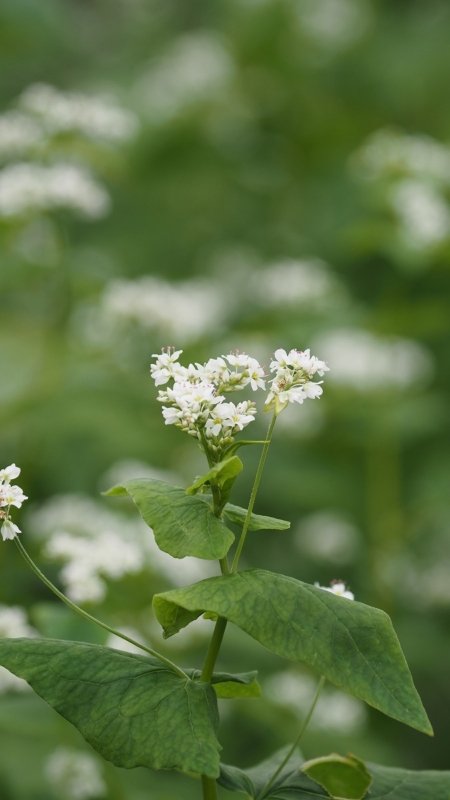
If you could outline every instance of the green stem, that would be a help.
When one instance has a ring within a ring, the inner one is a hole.
[[[217,784],[215,780],[202,775],[201,777],[203,793],[203,800],[217,800]]]
[[[227,620],[220,616],[217,620],[214,630],[207,653],[201,675],[201,681],[210,682],[218,655],[225,631],[227,623]]]
[[[277,417],[275,412],[270,423],[264,446],[261,455],[253,487],[245,520],[242,531],[233,561],[231,572],[236,572],[241,553],[243,548],[250,523],[251,517],[257,494],[271,439]]]
[[[312,716],[318,701],[326,680],[324,676],[321,676],[314,698],[307,714],[303,722],[299,733],[292,746],[283,760],[269,780],[263,788],[256,800],[261,800],[280,774],[292,756],[299,744]]]
[[[68,606],[86,619],[96,624],[112,634],[117,636],[139,648],[158,659],[169,667],[181,677],[186,680],[186,674],[176,665],[168,659],[152,649],[147,647],[124,634],[105,624],[88,613],[75,604],[53,585],[51,581],[44,575],[33,561],[25,549],[18,537],[16,535],[15,542],[22,556],[35,573],[52,592]]]

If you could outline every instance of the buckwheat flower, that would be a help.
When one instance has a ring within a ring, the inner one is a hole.
[[[21,488],[15,485],[5,484],[2,487],[0,484],[0,506],[4,507],[13,505],[18,508],[21,507],[23,502],[28,499],[24,494]]]
[[[204,370],[205,378],[215,383],[228,383],[230,375],[227,365],[223,357],[219,357],[215,359],[213,358],[208,360],[204,366]]]
[[[347,589],[346,585],[343,581],[337,580],[331,583],[330,587],[321,586],[318,582],[313,583],[315,587],[334,594],[335,595],[350,600],[354,600],[354,594]]]
[[[13,540],[21,531],[18,526],[14,524],[11,520],[7,519],[2,523],[1,529],[1,534],[4,541],[9,540]]]
[[[280,348],[275,352],[274,357],[270,364],[270,371],[276,373],[271,382],[271,388],[265,404],[265,411],[273,410],[277,415],[290,403],[297,402],[301,404],[306,399],[317,399],[323,394],[321,382],[313,382],[312,378],[317,374],[322,377],[329,369],[326,363],[310,353],[309,349],[304,351],[292,350],[288,353]]]
[[[21,471],[19,467],[17,467],[14,463],[9,466],[1,470],[0,471],[0,483],[9,483],[14,480],[19,476]]]
[[[166,384],[170,379],[174,379],[178,372],[180,366],[177,362],[182,350],[173,350],[169,346],[166,353],[164,350],[161,354],[153,354],[153,357],[157,359],[155,364],[151,365],[150,369],[152,378],[155,380],[155,386]]]

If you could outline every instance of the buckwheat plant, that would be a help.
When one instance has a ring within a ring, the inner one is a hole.
[[[217,561],[220,574],[183,588],[155,595],[153,605],[165,638],[172,636],[203,614],[216,622],[203,665],[183,669],[159,653],[104,624],[73,603],[46,578],[30,558],[19,537],[20,530],[11,519],[11,507],[19,507],[26,498],[18,486],[10,484],[21,472],[14,464],[0,472],[0,500],[3,540],[12,539],[29,565],[59,598],[81,615],[141,649],[141,656],[96,645],[35,638],[1,639],[0,664],[24,680],[59,713],[72,723],[103,758],[122,768],[176,769],[199,778],[203,800],[217,799],[217,784],[256,800],[285,800],[389,798],[393,800],[450,800],[450,772],[414,772],[365,763],[355,755],[325,755],[304,763],[297,748],[326,680],[391,717],[432,736],[432,730],[388,615],[356,601],[343,580],[335,581],[327,588],[261,569],[239,569],[240,558],[248,533],[264,529],[279,531],[289,528],[289,522],[253,513],[257,493],[276,421],[288,404],[321,398],[323,377],[330,367],[307,351],[277,349],[267,377],[257,360],[239,352],[183,367],[178,360],[182,351],[167,347],[150,366],[166,425],[173,425],[195,439],[206,460],[204,475],[197,476],[187,490],[150,478],[132,479],[112,488],[107,495],[129,495],[153,532],[158,547],[176,559],[188,557]],[[215,665],[229,621],[282,658],[303,662],[318,673],[317,689],[294,742],[258,765],[246,770],[220,763],[218,698],[253,697],[260,695],[255,670],[240,675],[218,672]],[[243,444],[263,447],[247,509],[230,503],[233,486],[244,466],[236,453]],[[238,438],[256,417],[256,404],[247,398],[235,403],[228,397],[242,391],[265,391],[270,383],[263,410],[272,415],[265,441]],[[233,553],[234,536],[228,521],[242,528]]]

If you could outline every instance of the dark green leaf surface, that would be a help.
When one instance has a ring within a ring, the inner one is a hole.
[[[106,494],[112,496],[129,494],[132,498],[145,522],[152,528],[159,548],[176,558],[192,556],[204,559],[220,559],[225,556],[234,540],[234,535],[220,520],[215,517],[210,507],[198,497],[188,497],[184,489],[172,486],[164,482],[146,478],[127,481],[109,490]]]
[[[252,672],[235,674],[227,673],[214,673],[211,680],[211,683],[218,697],[226,699],[243,698],[256,698],[261,696],[261,689],[257,679],[257,670]],[[196,680],[200,679],[201,674],[201,670],[185,670],[191,679]]]
[[[373,777],[373,783],[363,800],[450,800],[450,772],[427,771],[419,772],[385,767],[375,764],[367,763],[367,767]],[[275,782],[263,796],[267,800],[330,800],[330,794],[301,771],[301,758],[294,755]],[[258,798],[261,792],[290,748],[286,747],[267,760],[252,768],[244,770],[234,767],[221,764],[218,782],[230,791],[246,793],[250,798]]]
[[[264,530],[286,530],[290,528],[291,522],[267,516],[252,513],[249,526],[249,531]],[[227,504],[224,509],[223,514],[232,522],[242,527],[245,521],[247,510],[238,506],[231,504]]]
[[[216,464],[206,473],[198,477],[190,487],[185,491],[189,495],[195,495],[204,484],[213,481],[221,488],[230,481],[234,482],[238,474],[242,471],[243,467],[242,461],[235,455]]]
[[[336,754],[317,758],[304,763],[302,767],[302,771],[324,788],[334,800],[363,800],[372,782],[372,777],[363,761],[350,754],[346,758]]]
[[[375,764],[367,763],[368,768],[373,777],[373,784],[363,800],[450,800],[450,772],[428,771],[418,772],[380,766]],[[268,795],[269,800],[317,800],[317,798],[325,798],[329,800],[330,795],[307,778],[300,771],[285,781],[275,790]]]
[[[182,678],[156,659],[122,652],[99,646],[54,640],[2,639],[0,643],[0,663],[19,677],[24,678],[47,703],[76,727],[87,741],[107,760],[120,767],[130,768],[140,766],[156,769],[177,769],[187,772],[201,773],[213,778],[219,774],[219,745],[216,738],[218,720],[216,695],[209,684]]]
[[[183,589],[168,592],[154,597],[155,612],[167,636],[174,634],[205,611],[213,612],[233,622],[269,649],[286,658],[307,663],[333,683],[388,715],[424,732],[432,734],[431,726],[416,690],[390,619],[385,613],[360,603],[342,598],[294,579],[262,570],[253,569],[222,577],[208,579]]]
[[[263,762],[251,768],[243,769],[224,764],[220,764],[220,776],[217,782],[230,791],[247,793],[252,799],[258,797],[261,793],[270,779],[289,751],[292,746],[288,745],[275,753]],[[296,751],[278,777],[269,791],[274,791],[279,786],[283,786],[301,767],[303,759],[299,751]]]

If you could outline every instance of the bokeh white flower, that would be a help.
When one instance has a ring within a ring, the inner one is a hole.
[[[54,792],[68,800],[88,800],[107,796],[107,786],[102,775],[102,769],[100,760],[90,753],[64,747],[59,747],[49,756],[45,766],[45,775]]]
[[[313,583],[315,587],[327,592],[331,593],[337,596],[350,600],[354,600],[355,598],[353,593],[347,588],[346,583],[338,579],[333,581],[330,586],[322,586],[317,582]]]
[[[38,636],[37,632],[28,622],[26,610],[18,606],[9,606],[0,604],[0,638],[34,638]],[[26,681],[18,677],[4,668],[0,666],[0,695],[9,691],[20,692],[29,691],[29,686]]]

